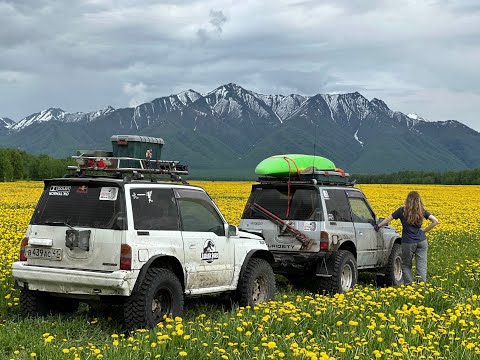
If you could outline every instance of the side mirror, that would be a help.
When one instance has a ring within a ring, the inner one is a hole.
[[[239,236],[239,230],[237,226],[232,225],[228,225],[228,229],[227,234],[228,237],[235,236]]]

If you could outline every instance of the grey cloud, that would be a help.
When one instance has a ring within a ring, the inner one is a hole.
[[[226,16],[224,14],[220,9],[220,11],[216,11],[212,9],[211,11],[210,9],[210,18],[209,22],[218,32],[222,32],[222,27],[227,20]]]
[[[148,0],[90,0],[71,2],[56,0],[29,1],[25,0],[0,1],[0,22],[6,31],[0,31],[0,115],[16,119],[50,106],[57,106],[69,111],[86,111],[107,106],[126,107],[132,99],[152,99],[191,88],[201,92],[209,91],[224,83],[235,82],[256,92],[312,95],[316,93],[359,91],[369,98],[376,97],[384,100],[396,110],[421,113],[426,118],[439,119],[441,109],[445,114],[456,115],[458,120],[480,124],[478,117],[467,101],[473,101],[480,92],[480,73],[477,68],[480,54],[480,13],[476,11],[478,1],[466,0],[462,2],[450,0],[419,2],[386,0],[362,1],[339,0],[238,2],[219,0],[162,1]],[[442,103],[454,102],[455,114]]]

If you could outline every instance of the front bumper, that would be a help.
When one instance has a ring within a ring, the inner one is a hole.
[[[24,262],[15,262],[12,266],[12,273],[19,286],[23,288],[26,286],[31,290],[36,290],[61,294],[84,295],[90,296],[111,295],[129,296],[133,289],[139,271],[129,271],[121,270],[110,272],[101,272],[45,267],[28,265]]]

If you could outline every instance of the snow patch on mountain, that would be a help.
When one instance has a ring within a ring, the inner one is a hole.
[[[409,118],[414,120],[427,121],[424,118],[415,113],[410,113],[405,116],[409,117]]]
[[[14,121],[10,119],[5,117],[6,118],[0,118],[0,127],[2,127],[8,129],[14,125],[15,123]]]
[[[185,105],[191,104],[203,96],[199,93],[191,89],[182,92],[177,95],[178,99]]]
[[[358,137],[358,131],[357,129],[354,135],[355,140],[356,140],[363,148],[364,144]]]

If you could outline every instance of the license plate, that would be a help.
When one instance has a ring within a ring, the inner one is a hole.
[[[26,247],[25,252],[27,259],[40,259],[57,260],[61,260],[62,258],[62,249],[56,248],[46,248],[30,247]]]

